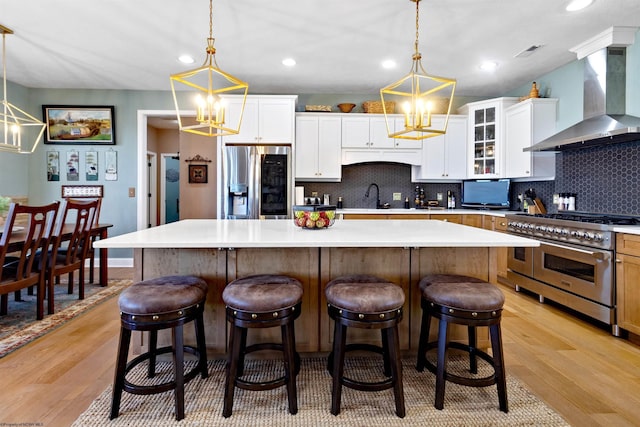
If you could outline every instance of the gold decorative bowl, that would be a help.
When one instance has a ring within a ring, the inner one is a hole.
[[[346,113],[348,113],[352,111],[352,110],[356,105],[357,104],[349,103],[342,103],[337,105],[341,112]]]
[[[293,218],[295,225],[304,229],[325,229],[333,225],[335,221],[336,205],[293,205],[293,212],[294,216]]]

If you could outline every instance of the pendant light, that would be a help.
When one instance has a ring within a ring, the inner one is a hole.
[[[207,40],[206,59],[201,67],[188,71],[171,75],[170,80],[180,130],[209,137],[215,137],[235,134],[239,133],[240,127],[248,90],[248,84],[223,71],[218,67],[215,56],[216,50],[214,46],[212,8],[212,0],[210,0],[209,15],[209,36]],[[223,95],[236,95],[242,98],[242,102],[238,112],[234,110],[233,114],[228,114],[226,101]],[[179,98],[186,99],[186,107],[181,108]],[[186,98],[181,97],[183,90],[187,93]],[[196,114],[195,120],[193,116],[193,110]]]
[[[422,65],[421,61],[422,57],[418,50],[419,42],[419,4],[421,0],[409,0],[416,3],[416,21],[415,49],[412,59],[412,65],[409,74],[397,81],[381,89],[380,93],[389,137],[403,139],[420,140],[444,134],[446,130],[456,85],[456,80],[427,74]],[[387,111],[387,105],[386,101],[399,101],[404,120],[396,121],[394,127],[394,116],[390,115],[393,111]],[[439,112],[445,110],[447,115],[444,120],[432,120],[433,112]],[[435,108],[441,105],[447,108]]]
[[[12,30],[4,26],[0,25],[0,30],[2,33],[2,55],[3,77],[3,95],[2,104],[0,108],[0,151],[5,151],[24,154],[28,154],[33,153],[45,130],[45,124],[31,115],[19,108],[9,102],[7,98],[6,63],[6,52],[5,43],[7,34],[13,34]],[[34,141],[27,140],[26,129],[33,128],[38,132]]]

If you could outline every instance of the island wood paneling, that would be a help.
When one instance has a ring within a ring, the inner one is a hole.
[[[219,249],[135,249],[136,274],[136,280],[176,274],[192,274],[204,278],[209,286],[205,316],[207,347],[212,356],[226,353],[228,332],[224,306],[221,295],[224,288],[229,281],[252,274],[285,274],[297,278],[303,285],[303,302],[301,316],[295,323],[297,351],[306,352],[331,351],[334,324],[328,315],[324,290],[329,281],[342,275],[355,274],[374,274],[402,286],[406,296],[404,317],[399,327],[401,349],[415,351],[418,343],[421,315],[419,283],[421,276],[432,273],[465,274],[496,283],[497,248],[389,248],[255,248]],[[352,329],[348,336],[350,342],[380,342],[380,331]],[[276,328],[253,331],[249,333],[249,342],[280,341],[280,331]],[[450,330],[451,339],[467,341],[466,328],[453,324]],[[481,331],[478,336],[479,347],[488,347],[487,333]],[[185,340],[189,343],[196,342],[192,327],[186,327]],[[159,344],[166,345],[169,341],[169,333],[159,335]],[[140,338],[136,353],[144,347],[144,341]],[[431,338],[436,339],[436,329],[431,329]]]
[[[261,249],[244,248],[228,251],[228,281],[254,274],[282,274],[297,278],[303,285],[303,298],[300,317],[295,321],[296,349],[301,352],[318,352],[318,336],[319,332],[318,319],[318,299],[319,285],[318,281],[319,253],[319,248],[279,248]],[[258,342],[281,342],[281,328],[268,328],[249,330],[247,340],[249,345]]]
[[[418,345],[422,315],[421,304],[421,293],[419,289],[419,283],[422,277],[429,274],[457,274],[470,276],[495,283],[495,274],[491,266],[495,266],[495,248],[421,248],[412,250],[411,271],[410,323],[410,338],[411,348],[417,349]],[[466,343],[468,341],[467,328],[459,325],[450,325],[449,330],[450,339]],[[488,328],[478,328],[478,347],[489,347],[488,334]],[[434,318],[431,323],[430,334],[430,340],[437,340],[438,321]]]
[[[148,248],[146,249],[136,249],[135,262],[143,267],[136,269],[136,280],[147,279],[172,275],[194,275],[202,278],[207,282],[208,290],[206,305],[204,313],[205,333],[208,351],[214,354],[223,354],[226,350],[225,310],[222,301],[222,291],[226,285],[227,269],[227,262],[226,249],[161,249]],[[193,326],[189,324],[184,327],[185,343],[195,344],[195,335]],[[170,338],[170,332],[159,334],[158,345],[168,345]],[[146,345],[142,339],[141,342]]]
[[[401,248],[321,248],[320,291],[321,306],[320,311],[320,339],[320,351],[330,351],[333,344],[334,322],[329,318],[325,293],[326,283],[342,275],[369,274],[377,276],[401,286],[406,297],[404,318],[399,325],[400,347],[403,350],[409,349],[409,313],[405,310],[409,307],[410,263],[410,250]],[[356,328],[349,328],[347,334],[347,343],[367,342],[379,344],[381,339],[381,330],[368,330]]]

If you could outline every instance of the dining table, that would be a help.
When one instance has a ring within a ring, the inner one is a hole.
[[[19,251],[24,243],[25,235],[26,234],[23,226],[18,225],[14,227],[8,242],[8,253]],[[99,251],[99,286],[107,286],[108,282],[108,248],[100,248]],[[112,227],[114,224],[104,223],[96,224],[91,228],[91,237],[101,240],[108,238],[108,229]],[[63,226],[62,231],[62,242],[69,240],[73,232],[75,225],[74,223],[68,223]]]

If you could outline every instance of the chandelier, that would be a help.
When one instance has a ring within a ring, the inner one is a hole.
[[[422,57],[418,50],[419,42],[419,0],[409,0],[416,3],[416,17],[415,24],[416,28],[413,60],[409,74],[397,81],[381,89],[380,93],[389,137],[403,139],[420,140],[444,134],[445,135],[457,80],[427,74],[422,65],[421,61]],[[384,99],[394,101],[399,100],[404,118],[404,124],[398,129],[393,127],[394,119],[391,111],[387,111],[387,104]],[[432,120],[433,113],[446,110],[445,120]],[[436,108],[445,104],[447,108]]]
[[[6,63],[5,50],[5,40],[7,34],[13,34],[13,30],[0,25],[0,30],[2,33],[2,55],[3,77],[3,95],[2,104],[0,112],[0,151],[7,151],[16,153],[27,154],[33,153],[37,145],[45,130],[45,124],[31,115],[19,108],[9,102],[7,98]],[[38,133],[37,136],[33,142],[27,140],[25,129],[34,127]]]
[[[213,37],[212,0],[210,0],[209,15],[209,34],[206,51],[207,55],[203,65],[199,68],[184,72],[171,75],[170,80],[180,130],[209,137],[215,137],[235,134],[239,133],[240,127],[248,90],[248,84],[223,71],[218,67],[215,56],[216,50],[214,46],[215,39]],[[240,96],[242,100],[239,112],[235,111],[231,116],[227,111],[228,106],[224,95],[233,95]],[[186,99],[187,107],[181,109],[179,101],[181,89],[186,89],[187,93]],[[195,110],[195,119],[192,115]]]

